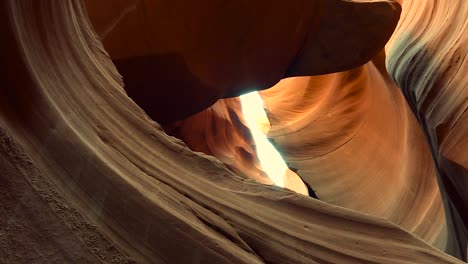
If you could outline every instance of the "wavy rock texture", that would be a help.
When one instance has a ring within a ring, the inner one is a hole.
[[[0,96],[0,210],[5,217],[0,218],[0,259],[5,263],[363,263],[462,263],[442,250],[466,260],[466,135],[466,48],[466,21],[468,5],[462,0],[416,2],[404,0],[400,25],[386,48],[389,76],[385,70],[383,53],[356,69],[322,76],[289,78],[262,92],[273,125],[269,133],[291,167],[316,190],[320,201],[248,179],[258,170],[250,138],[243,124],[237,99],[226,99],[185,120],[165,126],[166,131],[181,139],[169,136],[126,95],[121,79],[89,22],[81,1],[61,1],[7,0],[0,7],[0,27],[3,69]]]
[[[449,236],[453,237],[450,253],[466,259],[467,255],[468,229],[468,151],[468,110],[468,65],[467,61],[468,47],[468,4],[464,1],[426,1],[418,4],[414,1],[404,0],[403,5],[404,13],[392,40],[388,44],[387,49],[389,55],[387,65],[390,74],[400,88],[423,129],[426,138],[430,146],[433,158],[436,164],[437,172],[440,188],[443,194],[446,214],[450,224]]]

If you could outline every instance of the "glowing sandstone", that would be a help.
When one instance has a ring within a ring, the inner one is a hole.
[[[445,184],[440,186],[450,230],[440,232],[438,247],[460,257],[464,255],[463,207],[465,155],[466,91],[465,57],[459,55],[467,47],[462,32],[466,31],[467,3],[463,0],[403,1],[403,19],[387,48],[389,71],[408,100],[409,108],[384,70],[382,56],[355,70],[324,76],[286,81],[277,84],[298,87],[302,92],[303,102],[288,118],[287,98],[275,98],[273,90],[264,92],[263,97],[277,118],[269,135],[278,138],[278,144],[292,142],[291,149],[283,147],[283,152],[293,157],[301,157],[307,173],[315,172],[307,161],[321,159],[316,155],[340,146],[326,162],[316,162],[319,171],[333,171],[343,160],[348,161],[345,166],[365,178],[330,175],[328,183],[349,187],[346,193],[337,193],[335,201],[353,206],[364,208],[364,200],[372,202],[365,194],[376,188],[392,199],[391,206],[375,200],[373,216],[256,183],[228,170],[218,158],[191,151],[182,141],[166,135],[125,93],[120,78],[87,20],[86,14],[79,1],[5,0],[0,7],[0,27],[3,69],[0,90],[0,245],[0,257],[4,263],[188,263],[192,262],[213,263],[462,263],[429,244],[439,231],[433,220],[440,218],[437,200],[431,155],[444,172],[439,175]],[[229,157],[232,145],[226,144],[224,149],[216,143],[232,142],[224,132],[236,127],[237,144],[244,144],[243,128],[236,114],[238,99],[226,99],[218,102],[209,109],[178,123],[173,132],[188,130],[191,125],[195,139],[209,134],[196,119],[220,134],[218,142],[207,136],[205,146]],[[293,146],[306,138],[297,136],[305,130],[308,134],[326,131],[321,142],[318,137],[303,151]],[[372,148],[379,135],[392,139],[393,149],[383,140],[378,141],[388,156]],[[327,189],[327,177],[313,183],[332,200],[333,189]],[[399,172],[381,179],[389,183],[379,187],[371,176],[387,174],[386,169]],[[310,97],[311,90],[303,91],[311,79],[311,86],[319,86],[318,97]],[[344,152],[352,140],[358,146],[348,155]],[[430,143],[429,148],[424,144],[420,123]],[[365,109],[382,109],[383,118]],[[431,52],[430,61],[423,59],[427,47]],[[447,188],[449,181],[456,181],[455,190]],[[395,160],[387,158],[403,154],[404,158]],[[335,181],[339,176],[348,177],[347,181]],[[244,167],[255,166],[255,162],[245,162]],[[403,229],[394,223],[415,227]],[[334,124],[345,131],[333,131]],[[355,141],[361,136],[372,140]],[[411,117],[411,109],[416,113],[417,118]],[[412,178],[407,170],[416,172]],[[419,173],[417,167],[429,173]],[[287,131],[295,131],[288,138]],[[432,204],[422,202],[433,199]]]
[[[271,143],[266,136],[270,128],[270,124],[264,109],[263,101],[257,92],[251,92],[240,96],[240,99],[242,107],[242,117],[245,121],[251,133],[255,147],[255,153],[261,166],[262,171],[271,179],[276,186],[283,187],[305,195],[309,195],[307,188],[299,177],[289,169],[280,154]]]

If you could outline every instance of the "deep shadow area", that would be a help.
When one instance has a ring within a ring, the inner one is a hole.
[[[174,121],[180,120],[205,109],[212,105],[222,96],[222,92],[216,87],[211,87],[205,84],[190,72],[182,56],[175,54],[157,55],[135,57],[114,61],[115,66],[123,77],[124,83],[124,88],[129,96],[154,120],[161,124],[165,124]]]
[[[463,179],[468,179],[468,170],[459,164],[448,159],[442,156],[441,155],[438,164],[438,172],[448,198],[446,211],[450,216],[454,224],[448,227],[455,235],[457,239],[454,241],[449,241],[449,247],[453,246],[457,251],[453,253],[463,260],[467,260],[468,240],[468,195],[464,189],[466,186]]]

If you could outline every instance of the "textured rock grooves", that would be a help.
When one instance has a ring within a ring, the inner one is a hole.
[[[445,197],[445,211],[449,220],[449,236],[455,238],[449,242],[457,245],[448,245],[452,254],[467,259],[468,225],[468,114],[468,65],[467,61],[468,47],[468,2],[461,0],[456,0],[444,2],[436,1],[424,1],[419,4],[414,1],[404,0],[402,19],[394,36],[387,46],[388,56],[387,66],[392,77],[401,89],[424,131],[436,164],[440,188]]]
[[[217,158],[192,150],[182,141],[166,134],[160,126],[149,118],[124,92],[121,79],[89,22],[82,3],[76,0],[62,1],[6,0],[0,5],[2,62],[0,94],[0,246],[0,262],[5,263],[462,263],[444,251],[466,260],[466,191],[468,159],[467,154],[467,89],[466,65],[468,4],[463,0],[437,1],[404,1],[400,23],[387,48],[387,64],[390,77],[385,73],[383,53],[365,65],[349,71],[320,76],[285,79],[262,94],[271,115],[272,127],[270,134],[291,166],[315,188],[322,202],[238,176],[258,166],[250,158],[236,164],[227,162],[233,151],[252,153],[249,141],[244,135],[236,99],[221,100],[209,109],[166,128],[183,140],[190,131],[199,130],[198,136],[208,142],[203,146],[196,139],[187,143],[192,149],[214,154]],[[200,128],[200,121],[206,121],[205,127],[217,129],[239,129],[237,146],[223,136],[217,138]]]

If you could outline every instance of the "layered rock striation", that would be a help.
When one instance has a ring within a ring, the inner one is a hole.
[[[89,4],[77,0],[63,1],[7,0],[0,5],[2,62],[0,98],[0,258],[2,263],[364,263],[462,263],[466,258],[466,136],[467,81],[465,76],[467,43],[466,31],[468,6],[463,0],[437,1],[403,1],[400,22],[384,52],[374,51],[353,69],[319,76],[290,77],[261,92],[272,124],[269,134],[290,166],[315,189],[321,201],[285,189],[263,184],[253,145],[243,121],[237,98],[222,99],[204,106],[209,108],[174,123],[189,112],[166,119],[164,129],[133,99],[115,65],[119,66],[104,38],[113,34],[112,30],[97,27]],[[124,12],[110,13],[108,20],[118,23],[119,17],[134,16],[135,7],[127,6],[128,1],[117,1]],[[376,4],[396,4],[392,1],[367,1]]]

